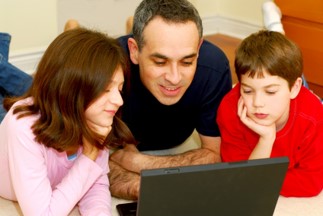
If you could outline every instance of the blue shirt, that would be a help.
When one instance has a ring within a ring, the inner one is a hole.
[[[209,42],[204,40],[199,52],[196,72],[193,81],[179,102],[173,105],[163,105],[150,93],[142,83],[140,79],[138,65],[131,63],[130,70],[130,78],[125,80],[130,81],[130,85],[126,82],[124,86],[130,86],[126,91],[124,98],[124,104],[122,107],[122,119],[128,126],[139,143],[138,150],[157,150],[170,148],[178,145],[184,142],[191,134],[195,128],[202,135],[215,137],[220,135],[219,129],[216,123],[216,112],[221,101],[224,96],[232,87],[232,82],[229,64],[228,60],[223,51]],[[120,43],[129,55],[127,41],[130,36],[119,37]]]

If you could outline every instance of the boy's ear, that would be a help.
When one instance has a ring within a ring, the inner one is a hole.
[[[292,99],[296,98],[299,93],[302,86],[302,80],[299,76],[299,79],[298,77],[291,89],[290,99]]]
[[[128,41],[128,46],[130,53],[130,58],[133,63],[134,64],[138,64],[138,57],[139,51],[137,43],[134,38],[129,38]]]

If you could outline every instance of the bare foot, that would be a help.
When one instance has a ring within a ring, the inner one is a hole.
[[[73,29],[81,27],[80,26],[77,20],[73,19],[69,19],[65,24],[64,28],[64,32],[65,31]]]

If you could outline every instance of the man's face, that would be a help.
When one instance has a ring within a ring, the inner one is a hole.
[[[167,23],[159,17],[157,17],[151,20],[144,30],[143,34],[144,40],[144,45],[139,53],[138,47],[134,49],[130,48],[131,54],[131,59],[135,64],[139,64],[141,80],[145,86],[155,97],[159,102],[165,105],[171,105],[177,103],[181,98],[190,85],[193,79],[196,70],[198,54],[201,42],[199,38],[198,31],[196,25],[191,21],[184,23]]]

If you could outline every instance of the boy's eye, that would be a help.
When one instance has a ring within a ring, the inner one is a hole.
[[[275,91],[266,91],[266,93],[270,95],[273,95],[277,92]]]
[[[243,89],[243,93],[246,94],[250,94],[252,91],[251,90]]]

